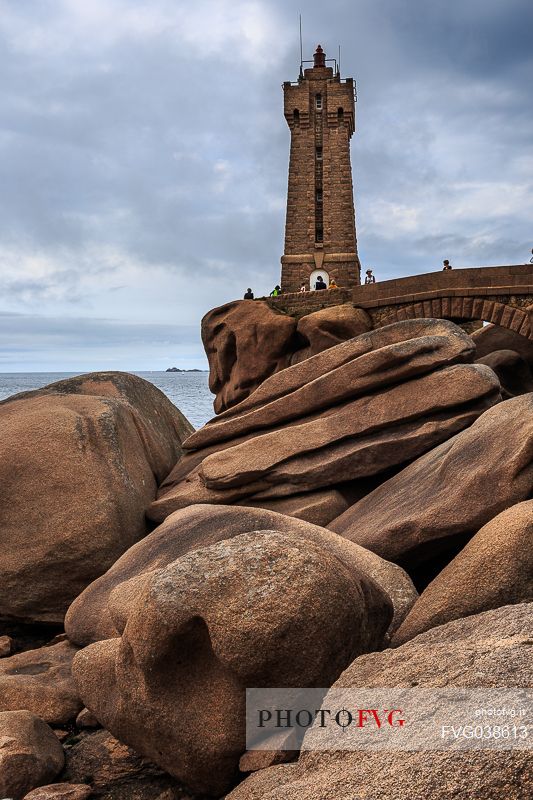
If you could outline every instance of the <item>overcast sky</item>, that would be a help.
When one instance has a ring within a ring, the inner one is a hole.
[[[310,58],[318,41],[332,57],[342,44],[342,73],[358,80],[357,131],[351,143],[359,249],[364,268],[372,267],[379,279],[439,269],[444,257],[456,266],[525,263],[533,245],[533,3],[523,0],[269,0],[0,0],[0,371],[187,368],[205,366],[199,335],[199,319],[212,307],[241,296],[249,285],[259,296],[278,282],[283,240],[289,136],[282,112],[282,81],[297,79],[299,63],[298,12],[303,12],[304,57]]]

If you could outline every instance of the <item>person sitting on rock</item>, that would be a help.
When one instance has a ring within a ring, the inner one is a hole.
[[[452,267],[449,261],[450,260],[445,259],[443,262],[443,271],[453,270],[452,269]]]
[[[328,288],[329,289],[334,289],[338,288],[338,286],[334,277],[332,277],[329,283]]]
[[[252,300],[254,299],[254,295],[251,289],[249,287],[244,295],[244,299],[247,300]]]
[[[281,287],[278,285],[277,284],[270,294],[271,298],[273,296],[279,296],[281,293]]]
[[[327,285],[324,281],[323,277],[320,274],[317,278],[315,285],[315,290],[320,290],[327,289]]]
[[[305,282],[304,281],[301,285],[300,289],[300,293],[306,292],[307,290],[307,286]]]
[[[365,285],[373,284],[376,283],[376,280],[372,270],[371,269],[366,269]]]

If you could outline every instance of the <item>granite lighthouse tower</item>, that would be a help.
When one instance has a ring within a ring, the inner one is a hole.
[[[350,153],[350,141],[355,129],[355,86],[352,78],[341,80],[338,66],[328,66],[334,59],[328,59],[319,44],[314,55],[312,67],[301,70],[298,82],[284,82],[284,112],[291,134],[284,254],[282,258],[281,285],[283,292],[295,292],[304,283],[312,289],[319,273],[327,280],[335,277],[338,286],[350,288],[360,284],[360,265],[357,248]]]

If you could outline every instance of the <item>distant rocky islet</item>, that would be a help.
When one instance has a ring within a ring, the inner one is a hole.
[[[486,687],[531,685],[533,585],[533,442],[532,345],[513,346],[515,334],[489,326],[471,337],[451,321],[413,319],[373,330],[365,314],[346,303],[297,320],[278,314],[265,303],[236,302],[210,312],[202,324],[217,415],[197,432],[161,391],[138,376],[114,372],[77,376],[0,402],[0,501],[3,545],[0,555],[0,739],[0,795],[21,800],[101,796],[133,799],[226,797],[237,800],[353,798],[363,791],[387,799],[441,797],[445,784],[454,797],[519,800],[532,777],[527,751],[347,753],[245,751],[245,689],[251,686]]]
[[[204,370],[196,369],[195,368],[191,369],[182,369],[175,367],[170,367],[165,370],[165,372],[170,373],[198,373],[205,372]]]

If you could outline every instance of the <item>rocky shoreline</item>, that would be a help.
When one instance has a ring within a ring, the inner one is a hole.
[[[263,303],[239,301],[209,312],[201,325],[217,415],[197,432],[156,386],[126,373],[92,373],[1,401],[0,700],[0,797],[33,800],[180,800],[226,797],[230,800],[420,799],[525,800],[533,784],[532,759],[525,749],[399,752],[285,750],[273,742],[270,750],[246,750],[246,689],[252,687],[393,687],[454,688],[531,687],[533,632],[533,343],[493,325],[469,335],[453,322],[431,319],[411,320],[372,330],[364,312],[345,304],[294,320]]]

